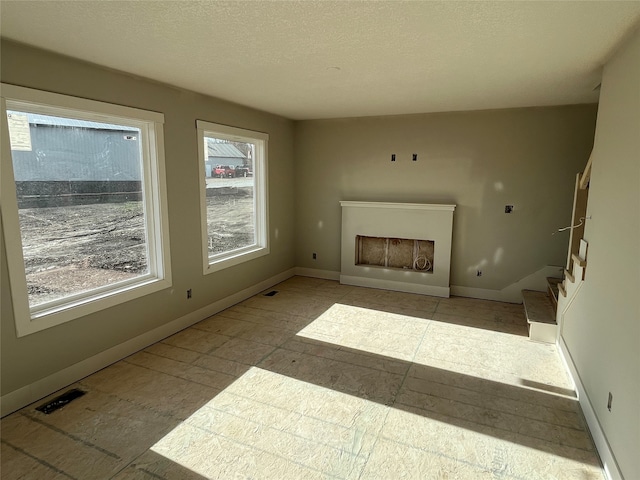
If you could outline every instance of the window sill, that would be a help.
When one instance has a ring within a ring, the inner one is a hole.
[[[88,315],[171,287],[172,283],[167,279],[152,278],[130,284],[93,295],[86,295],[74,301],[67,301],[62,304],[48,307],[46,305],[32,313],[30,319],[16,319],[17,336],[21,337],[77,319]]]
[[[249,261],[260,257],[269,254],[269,247],[253,246],[234,251],[218,256],[209,257],[208,262],[204,268],[204,275],[209,274]]]

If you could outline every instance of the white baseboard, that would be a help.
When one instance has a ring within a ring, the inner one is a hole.
[[[136,352],[173,334],[259,293],[264,290],[295,275],[295,269],[292,268],[241,291],[190,313],[170,322],[115,346],[26,386],[0,396],[0,416],[5,416],[69,385]]]
[[[390,290],[409,293],[413,293],[427,295],[442,297],[449,297],[450,289],[447,287],[409,283],[356,276],[340,275],[340,283],[350,285]]]
[[[322,279],[339,281],[340,277],[340,272],[334,271],[325,270],[308,268],[300,267],[295,267],[295,275]]]
[[[485,289],[470,287],[451,285],[451,295],[512,303],[522,303],[522,296],[521,292],[523,289],[545,291],[547,287],[547,277],[561,277],[564,269],[559,266],[546,266],[532,274],[500,290]]]
[[[608,480],[625,480],[618,466],[605,434],[601,426],[583,385],[578,372],[564,339],[560,337],[557,343],[558,350],[567,370],[568,370],[574,383],[580,405],[604,469],[605,474]]]
[[[390,286],[388,281],[374,280],[357,283],[351,280],[361,277],[341,276],[341,272],[300,267],[294,269],[296,275],[339,281],[346,284],[368,287],[372,288],[391,289],[413,293],[447,297],[451,295],[512,303],[522,303],[522,297],[521,290],[526,289],[544,291],[547,287],[546,277],[561,277],[564,269],[559,266],[546,266],[532,274],[500,290],[495,290],[453,285],[449,288],[443,287],[428,287],[423,285],[416,288],[405,289],[399,288],[405,285],[400,282],[390,282],[399,284]]]

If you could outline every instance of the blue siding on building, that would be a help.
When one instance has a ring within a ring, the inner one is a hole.
[[[140,148],[140,132],[129,127],[108,126],[112,128],[88,128],[73,126],[30,123],[30,127],[32,151],[12,151],[15,181],[141,181]]]

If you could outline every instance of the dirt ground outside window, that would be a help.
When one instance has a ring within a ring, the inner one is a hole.
[[[117,203],[104,203],[58,207],[36,208],[24,208],[19,210],[28,291],[31,306],[139,276],[148,273],[146,245],[142,201]],[[226,194],[207,197],[210,243],[210,254],[231,250],[253,243],[253,201],[252,196]],[[200,255],[200,250],[195,250],[194,255]]]

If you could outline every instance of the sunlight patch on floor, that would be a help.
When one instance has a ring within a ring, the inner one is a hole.
[[[370,353],[389,357],[400,360],[409,361],[413,359],[429,325],[429,320],[401,315],[382,311],[336,303],[307,326],[298,332],[298,336]]]
[[[328,475],[344,478],[357,478],[371,452],[388,410],[383,405],[258,368],[252,367],[234,383],[192,415],[152,447],[153,451],[205,477],[222,478],[241,477],[272,478],[305,478]]]

